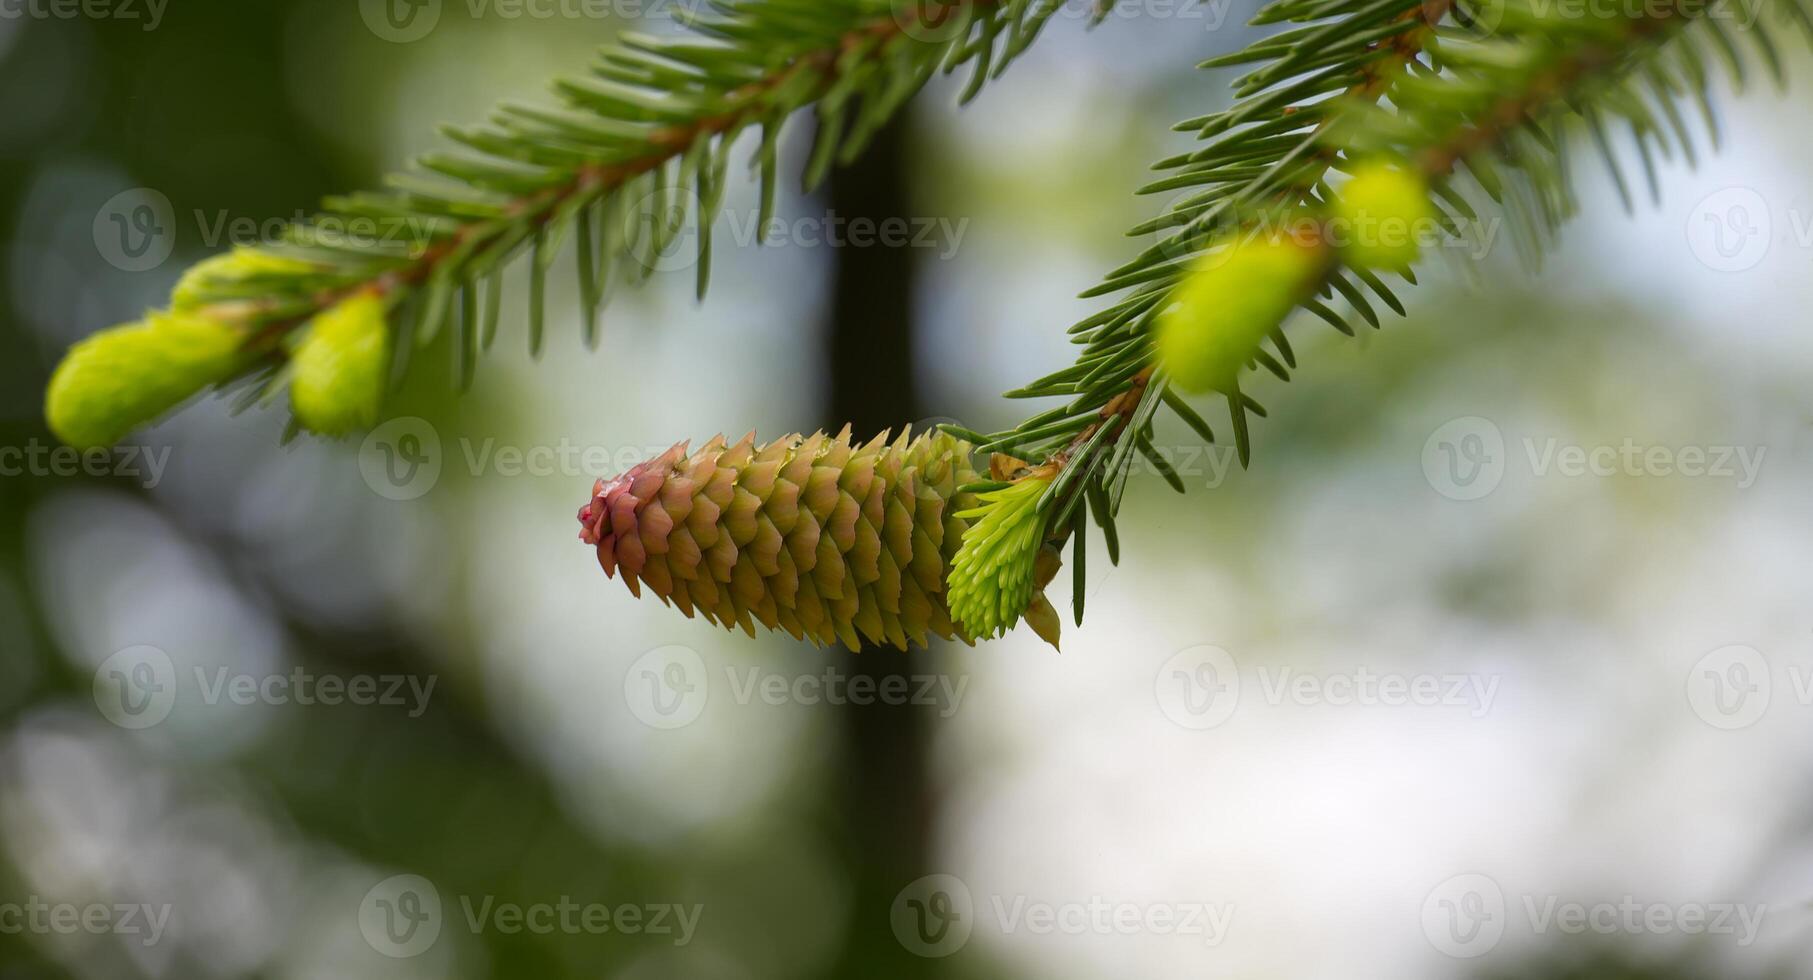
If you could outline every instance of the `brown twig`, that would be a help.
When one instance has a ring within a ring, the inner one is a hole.
[[[526,215],[536,230],[546,225],[562,206],[577,197],[614,188],[660,167],[682,154],[701,137],[718,136],[754,122],[763,112],[762,98],[806,72],[819,74],[812,98],[817,98],[834,85],[841,75],[840,55],[873,40],[878,49],[905,35],[908,18],[896,15],[871,21],[840,36],[836,50],[821,50],[798,57],[768,75],[730,91],[724,99],[735,108],[687,123],[651,130],[647,139],[658,151],[628,161],[582,165],[567,183],[523,196],[506,206],[504,219],[474,222],[459,229],[450,239],[429,245],[407,265],[352,285],[325,289],[316,294],[313,311],[265,323],[248,341],[248,349],[276,348],[276,340],[320,311],[362,291],[382,295],[414,287],[429,279],[450,258],[502,233]],[[258,303],[218,304],[212,311],[223,318],[251,317],[262,311]],[[915,14],[924,14],[926,7],[946,7],[962,2],[989,7],[999,0],[927,0]]]

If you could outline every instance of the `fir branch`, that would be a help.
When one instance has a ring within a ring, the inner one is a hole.
[[[1604,158],[1628,207],[1630,197],[1607,125],[1628,127],[1653,195],[1657,155],[1696,158],[1681,104],[1692,99],[1718,139],[1707,95],[1715,59],[1741,87],[1749,60],[1761,60],[1781,81],[1780,47],[1763,21],[1727,28],[1728,0],[1630,0],[1630,9],[1549,10],[1550,0],[1277,0],[1254,19],[1293,26],[1202,68],[1246,65],[1229,108],[1178,123],[1203,145],[1159,162],[1143,193],[1180,192],[1167,210],[1130,232],[1157,240],[1082,295],[1120,297],[1068,331],[1081,350],[1075,362],[1008,395],[1064,400],[1002,433],[950,432],[993,458],[984,481],[960,464],[969,446],[926,442],[925,470],[952,477],[942,500],[975,494],[948,543],[910,550],[927,596],[949,586],[952,635],[993,636],[1023,618],[1055,645],[1058,615],[1042,595],[1070,538],[1080,581],[1087,518],[1102,528],[1110,560],[1118,560],[1117,514],[1136,459],[1184,489],[1153,439],[1157,412],[1165,406],[1208,442],[1214,430],[1172,387],[1222,392],[1241,464],[1250,462],[1250,417],[1266,411],[1243,389],[1242,374],[1262,369],[1286,381],[1298,364],[1283,321],[1300,308],[1350,336],[1406,309],[1380,273],[1396,273],[1413,285],[1421,244],[1362,235],[1362,222],[1383,216],[1460,235],[1487,205],[1503,209],[1525,258],[1535,259],[1576,206],[1567,147],[1584,133]],[[585,339],[597,343],[597,312],[616,280],[644,278],[689,219],[699,230],[698,290],[708,283],[710,228],[728,180],[730,147],[755,126],[763,227],[773,208],[778,130],[794,113],[815,106],[819,133],[803,176],[808,187],[862,149],[871,134],[937,71],[973,65],[966,100],[1024,50],[1063,3],[1056,0],[782,0],[722,0],[682,38],[631,37],[603,51],[589,78],[557,82],[564,109],[503,105],[485,127],[446,132],[469,152],[429,154],[382,192],[336,198],[280,245],[238,250],[194,267],[177,286],[170,311],[78,343],[51,381],[46,404],[53,430],[74,445],[106,444],[206,387],[249,375],[248,404],[289,387],[295,427],[336,435],[377,418],[386,377],[401,378],[409,354],[455,323],[458,375],[467,384],[496,330],[505,264],[528,253],[531,348],[542,343],[548,266],[573,238]],[[856,631],[905,645],[906,632],[864,612],[862,588],[886,582],[873,608],[894,616],[893,581],[872,540],[850,525],[857,498],[834,501],[842,450],[796,457],[786,441],[763,450],[811,470],[820,522],[836,518],[820,586],[846,602],[812,632],[851,643]],[[806,587],[779,567],[780,528],[765,528],[739,489],[727,542],[756,546],[740,601],[758,602],[757,584]],[[329,224],[383,221],[409,230],[399,244],[332,240]],[[748,625],[752,607],[700,585],[723,621]],[[1774,10],[1813,39],[1813,21],[1795,0],[1770,0]],[[647,497],[615,496],[626,529]],[[836,571],[848,556],[861,562],[852,593]],[[917,605],[903,623],[943,625]],[[672,506],[692,500],[676,482]]]
[[[1329,215],[1340,213],[1348,183],[1330,187],[1331,174],[1356,174],[1368,160],[1400,160],[1432,193],[1439,222],[1452,233],[1478,216],[1470,197],[1481,194],[1506,210],[1534,252],[1575,206],[1565,150],[1572,129],[1587,129],[1623,188],[1625,184],[1603,131],[1606,115],[1629,125],[1654,188],[1652,149],[1693,159],[1694,149],[1676,102],[1697,99],[1711,127],[1705,96],[1710,76],[1699,44],[1709,44],[1741,85],[1745,56],[1716,7],[1703,0],[1668,0],[1564,21],[1527,0],[1460,0],[1444,5],[1402,0],[1283,0],[1262,10],[1255,23],[1296,22],[1299,26],[1201,67],[1259,64],[1234,82],[1237,99],[1228,109],[1177,124],[1208,144],[1154,165],[1170,174],[1143,187],[1142,192],[1186,191],[1167,211],[1129,233],[1163,237],[1082,295],[1127,294],[1106,309],[1069,329],[1082,350],[1075,364],[1008,394],[1012,397],[1065,397],[1069,402],[978,441],[1031,461],[1026,468],[1050,480],[1041,501],[1048,543],[1059,547],[1079,525],[1070,515],[1085,505],[1110,538],[1136,451],[1164,476],[1169,468],[1150,442],[1152,419],[1162,403],[1210,442],[1214,432],[1174,391],[1155,361],[1153,326],[1179,303],[1179,289],[1205,254],[1229,242],[1285,233],[1313,250],[1314,276],[1295,303],[1348,335],[1357,332],[1353,318],[1380,325],[1369,294],[1402,316],[1402,304],[1369,263],[1349,260],[1359,250],[1330,248]],[[1273,350],[1256,343],[1242,358],[1246,371],[1262,368],[1287,380],[1296,358],[1279,322],[1260,324]],[[1249,413],[1264,414],[1235,376],[1223,385],[1240,461],[1250,461]],[[1769,25],[1759,21],[1741,30],[1751,49],[1781,77]],[[1778,10],[1813,39],[1813,22],[1794,0],[1783,0]],[[1227,284],[1236,294],[1269,288],[1251,280]],[[1350,315],[1328,305],[1338,296]]]
[[[200,386],[254,376],[243,406],[273,397],[294,378],[296,350],[309,342],[311,322],[357,297],[377,298],[396,342],[366,347],[394,360],[377,370],[360,364],[362,374],[402,379],[411,353],[452,325],[460,382],[470,385],[479,353],[496,333],[505,265],[529,252],[529,338],[537,354],[545,333],[546,275],[568,238],[578,262],[583,335],[590,346],[598,341],[598,313],[616,282],[645,279],[689,220],[698,228],[697,289],[702,296],[709,278],[710,228],[728,181],[729,150],[744,131],[761,130],[753,166],[759,172],[763,229],[775,205],[778,135],[789,117],[815,107],[818,135],[803,177],[808,188],[861,151],[873,133],[936,73],[972,66],[965,101],[1027,47],[1061,6],[1061,0],[729,0],[684,20],[687,31],[676,37],[629,35],[602,50],[589,75],[553,83],[563,107],[502,104],[484,126],[442,130],[461,150],[425,154],[411,172],[392,176],[385,190],[330,198],[319,216],[287,229],[284,240],[215,257],[187,272],[172,298],[173,311],[243,330],[245,355],[228,378],[184,379]],[[135,418],[85,426],[64,419],[59,431],[115,431],[150,419]],[[398,233],[353,240],[335,230],[375,225]],[[58,391],[110,381],[64,375]],[[341,363],[339,351],[306,363]],[[290,428],[316,428],[300,413]],[[70,398],[68,404],[95,405],[94,398]]]

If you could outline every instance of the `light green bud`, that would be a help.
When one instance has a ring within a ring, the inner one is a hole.
[[[306,261],[271,254],[247,247],[239,247],[196,264],[186,271],[173,290],[172,300],[175,310],[191,310],[215,295],[256,280],[287,276],[305,275],[317,271],[319,267]]]
[[[1027,476],[1004,488],[978,494],[981,506],[957,513],[958,518],[976,518],[965,534],[949,570],[946,599],[953,619],[973,638],[997,637],[1018,622],[1038,587],[1035,565],[1042,542],[1044,521],[1035,506],[1052,479],[1040,476]]]
[[[293,353],[290,392],[293,413],[303,426],[316,433],[335,437],[375,425],[387,385],[390,354],[390,333],[386,320],[386,303],[376,293],[361,291],[314,317]]]
[[[227,380],[243,366],[245,333],[233,325],[202,316],[168,313],[151,315],[146,321],[114,327],[92,335],[73,346],[54,373],[47,388],[45,410],[50,429],[66,443],[80,449],[112,446],[136,427],[155,420],[210,385]]]
[[[1426,181],[1418,174],[1379,160],[1363,164],[1339,190],[1332,206],[1331,240],[1341,249],[1342,260],[1356,267],[1371,269],[1401,269],[1413,265],[1420,256],[1420,237],[1436,227],[1439,215],[1431,201]]]
[[[1173,304],[1158,317],[1156,342],[1159,360],[1172,382],[1187,391],[1231,390],[1238,375],[1266,335],[1315,287],[1316,280],[1326,266],[1327,254],[1321,246],[1277,234],[1244,239],[1238,231],[1210,248],[1178,287]]]

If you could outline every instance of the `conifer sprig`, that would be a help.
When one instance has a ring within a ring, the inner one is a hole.
[[[1584,136],[1606,161],[1628,208],[1631,198],[1610,134],[1628,129],[1653,196],[1657,155],[1696,158],[1682,103],[1695,102],[1716,145],[1717,127],[1706,98],[1717,61],[1740,88],[1754,60],[1783,77],[1773,16],[1813,38],[1813,21],[1795,0],[1631,0],[1576,5],[1549,0],[1276,0],[1254,22],[1290,27],[1200,67],[1245,66],[1230,107],[1178,123],[1203,145],[1159,162],[1143,193],[1177,195],[1161,214],[1131,231],[1153,243],[1082,295],[1120,297],[1068,331],[1082,349],[1075,363],[1008,395],[1063,400],[1007,431],[914,444],[915,463],[953,476],[937,499],[957,504],[937,549],[889,544],[899,555],[945,568],[919,587],[949,604],[895,609],[894,579],[847,503],[803,522],[789,500],[730,495],[739,509],[722,540],[753,549],[739,594],[716,588],[743,568],[724,555],[696,589],[722,622],[748,625],[771,587],[792,602],[802,580],[780,567],[781,524],[808,536],[823,524],[839,533],[812,585],[841,600],[795,631],[844,642],[917,639],[909,624],[968,638],[997,635],[1023,618],[1055,645],[1057,617],[1042,594],[1071,542],[1076,620],[1083,618],[1085,525],[1092,517],[1118,561],[1117,516],[1136,456],[1183,490],[1152,434],[1162,405],[1211,443],[1214,431],[1175,388],[1224,394],[1240,462],[1250,461],[1249,415],[1265,415],[1241,379],[1260,368],[1286,381],[1297,364],[1283,321],[1301,308],[1349,336],[1404,308],[1385,275],[1413,283],[1425,240],[1386,240],[1378,223],[1424,225],[1464,240],[1487,207],[1503,210],[1522,256],[1533,261],[1576,206],[1568,147]],[[700,291],[709,279],[710,228],[727,181],[731,144],[755,126],[764,228],[774,203],[778,130],[792,114],[816,105],[819,135],[804,172],[808,187],[861,150],[873,132],[937,71],[974,66],[965,100],[1030,44],[1064,0],[720,0],[680,38],[631,38],[604,50],[590,77],[556,83],[564,108],[504,105],[483,128],[446,131],[466,152],[430,154],[383,192],[331,199],[322,220],[300,224],[281,245],[241,250],[196,266],[177,287],[169,313],[93,337],[74,348],[49,387],[48,414],[57,433],[75,444],[107,443],[207,386],[250,374],[253,400],[290,387],[297,423],[325,434],[357,429],[377,417],[385,377],[400,378],[410,353],[453,326],[463,382],[495,332],[505,264],[529,253],[530,347],[540,349],[548,266],[570,238],[577,258],[585,338],[597,342],[598,310],[614,281],[643,278],[689,220],[698,228]],[[654,470],[604,487],[582,519],[608,573],[624,555],[653,584],[678,567],[672,593],[692,602],[693,534],[712,538],[709,520],[680,534],[660,519],[670,506],[709,516],[719,498],[682,494],[690,477],[674,458],[672,499],[653,509]],[[827,508],[832,485],[883,510],[894,483],[802,456],[786,441],[762,450],[811,463]],[[324,235],[326,221],[383,221],[409,229],[399,244],[344,243]],[[965,481],[970,450],[992,455],[988,478]],[[685,560],[644,562],[677,543]],[[749,458],[758,485],[776,462]],[[890,524],[881,510],[865,514],[870,532]],[[766,625],[789,628],[778,598]]]
[[[1368,186],[1368,202],[1420,198],[1444,234],[1464,237],[1485,206],[1497,206],[1509,217],[1520,252],[1532,260],[1576,206],[1567,151],[1570,139],[1583,131],[1605,159],[1628,206],[1630,194],[1608,132],[1615,121],[1630,131],[1653,195],[1657,153],[1693,161],[1696,151],[1679,103],[1697,101],[1714,141],[1718,130],[1706,98],[1715,59],[1741,88],[1749,60],[1760,59],[1781,82],[1779,47],[1764,13],[1792,23],[1813,40],[1813,21],[1795,0],[1776,0],[1742,11],[1725,0],[1664,0],[1566,10],[1541,0],[1284,0],[1264,8],[1254,22],[1299,25],[1200,67],[1253,66],[1233,83],[1237,99],[1226,110],[1182,121],[1176,129],[1195,132],[1206,145],[1155,164],[1165,175],[1140,190],[1181,194],[1163,213],[1128,233],[1159,239],[1082,296],[1125,295],[1069,331],[1082,349],[1076,363],[1007,395],[1066,400],[1009,430],[989,434],[954,430],[986,451],[1007,452],[1059,468],[1039,504],[1048,542],[1074,541],[1074,565],[1081,569],[1085,510],[1106,534],[1111,561],[1119,557],[1114,525],[1136,452],[1181,493],[1183,485],[1151,439],[1158,406],[1168,407],[1206,441],[1215,441],[1211,426],[1174,390],[1154,343],[1165,318],[1215,319],[1221,307],[1251,309],[1254,291],[1275,293],[1346,334],[1381,325],[1375,302],[1402,316],[1404,307],[1380,272],[1417,282],[1408,264],[1386,269],[1372,258],[1392,251],[1338,238],[1366,233],[1352,224],[1359,184],[1350,175],[1369,172],[1401,188]],[[1263,407],[1241,388],[1239,373],[1263,369],[1285,381],[1297,363],[1280,316],[1247,326],[1261,336],[1245,346],[1218,389],[1227,399],[1233,436],[1243,467],[1250,459],[1249,414],[1264,415]],[[1226,277],[1217,270],[1266,241],[1300,245],[1308,280]],[[1219,298],[1185,293],[1190,282],[1222,291]],[[1079,581],[1074,614],[1084,612]]]
[[[255,375],[241,407],[280,393],[298,369],[291,357],[320,315],[361,294],[382,302],[377,328],[395,332],[394,342],[364,346],[387,354],[385,364],[359,364],[360,374],[401,379],[412,352],[452,329],[459,382],[470,385],[480,353],[493,339],[502,307],[503,272],[513,258],[530,255],[527,297],[530,347],[539,353],[544,333],[546,276],[559,254],[576,256],[584,338],[597,344],[600,309],[616,283],[646,278],[690,222],[698,234],[697,288],[702,295],[710,276],[711,226],[729,178],[731,146],[748,129],[761,132],[752,166],[760,173],[760,230],[770,223],[779,176],[778,142],[783,123],[804,109],[815,108],[817,137],[803,174],[808,189],[862,150],[876,130],[937,72],[971,68],[965,101],[1025,49],[1062,5],[1053,0],[724,0],[682,20],[687,30],[675,36],[628,35],[602,50],[588,76],[554,82],[561,107],[504,103],[483,126],[442,130],[458,150],[428,153],[411,172],[392,176],[385,190],[330,198],[319,216],[289,228],[283,240],[218,256],[190,270],[173,295],[172,308],[240,330],[247,356],[230,376],[175,378],[184,396],[242,375]],[[105,426],[61,417],[69,406],[97,403],[88,398],[48,406],[53,426],[61,432],[126,430],[151,418],[109,419]],[[108,386],[111,379],[79,373],[79,362],[62,367],[61,390]],[[383,235],[349,237],[348,227],[385,229]],[[293,417],[291,433],[310,422],[306,411]],[[159,414],[176,404],[164,398],[155,406]],[[383,392],[355,394],[366,404]]]

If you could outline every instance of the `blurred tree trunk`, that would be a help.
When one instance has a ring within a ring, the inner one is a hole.
[[[933,962],[908,953],[895,939],[889,923],[889,908],[900,889],[928,871],[932,795],[927,770],[928,706],[844,705],[841,718],[845,749],[835,814],[855,889],[845,945],[833,976],[930,976]],[[833,293],[826,333],[830,383],[828,413],[832,428],[848,422],[859,439],[920,419],[914,379],[913,335],[916,256],[912,247],[876,244],[836,249]],[[911,217],[909,169],[910,113],[902,113],[877,136],[862,158],[833,177],[830,206],[846,230],[858,219],[880,222]],[[890,649],[869,649],[843,661],[850,674],[877,678],[931,668],[922,652],[904,654]]]

